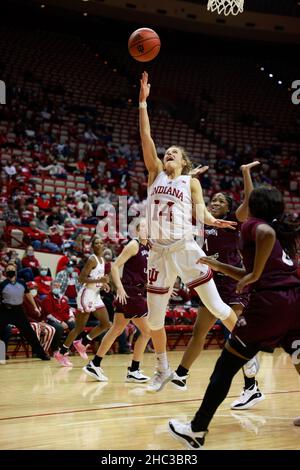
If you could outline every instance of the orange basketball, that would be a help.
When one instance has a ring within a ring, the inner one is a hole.
[[[128,47],[130,55],[136,60],[142,62],[148,62],[154,59],[159,53],[161,44],[160,39],[156,32],[154,30],[147,28],[140,28],[133,32],[130,37],[128,43]]]

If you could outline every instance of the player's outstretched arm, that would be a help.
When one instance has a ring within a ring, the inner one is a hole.
[[[162,162],[158,158],[154,142],[151,136],[150,122],[147,110],[147,99],[149,95],[150,91],[150,85],[148,82],[148,72],[143,72],[140,82],[139,107],[139,119],[140,133],[142,144],[144,161],[147,169],[149,173],[150,185],[160,171],[161,172],[163,168]]]
[[[129,259],[137,254],[139,249],[138,244],[136,240],[131,240],[124,248],[120,255],[116,259],[112,265],[111,270],[111,274],[114,285],[115,284],[117,296],[116,297],[119,302],[124,305],[127,301],[128,296],[123,286],[120,275],[120,270]]]
[[[242,165],[241,168],[243,176],[244,186],[244,198],[242,203],[238,208],[236,211],[236,216],[239,221],[240,222],[244,222],[248,217],[248,203],[250,195],[253,189],[253,185],[251,177],[251,169],[256,166],[261,164],[260,163],[259,161],[255,161],[248,164]]]
[[[206,207],[204,200],[201,186],[199,181],[195,178],[191,178],[191,195],[195,210],[196,218],[197,222],[199,221],[207,225],[214,226],[218,228],[228,228],[235,229],[237,222],[220,219],[216,219],[212,214],[210,214]]]

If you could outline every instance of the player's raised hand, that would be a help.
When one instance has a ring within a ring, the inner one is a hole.
[[[212,226],[214,226],[218,228],[228,228],[234,230],[236,229],[237,222],[233,221],[230,221],[222,219],[216,219]]]
[[[243,165],[239,168],[243,171],[242,172],[246,171],[250,171],[253,167],[260,165],[260,162],[258,161],[253,161],[253,162],[246,164]]]
[[[189,174],[190,176],[198,178],[208,170],[209,168],[210,167],[206,166],[199,165],[190,171]]]
[[[142,77],[140,81],[140,85],[139,102],[145,102],[148,97],[150,93],[150,86],[151,86],[148,82],[148,73],[144,71],[142,74]]]

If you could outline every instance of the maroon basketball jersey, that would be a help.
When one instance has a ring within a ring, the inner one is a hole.
[[[125,286],[131,286],[144,287],[147,282],[147,262],[149,250],[148,245],[144,245],[140,243],[137,239],[139,246],[139,250],[137,254],[129,259],[124,265],[122,279],[122,284]]]
[[[218,253],[218,261],[238,267],[242,265],[240,255],[238,251],[239,246],[240,230],[240,223],[235,230],[229,229],[223,229],[205,225],[205,235],[204,233],[205,241],[203,247],[203,249],[208,256]],[[229,216],[226,219],[238,222],[234,213]]]
[[[296,286],[300,286],[300,280],[297,274],[297,266],[287,255],[283,250],[278,240],[276,240],[275,244],[266,264],[259,280],[255,283],[249,286],[251,289],[266,290],[285,288]],[[255,218],[250,218],[241,226],[241,253],[243,258],[243,262],[247,273],[252,272],[254,263],[256,246],[255,242],[256,236],[256,229],[258,225],[267,223],[263,220]]]

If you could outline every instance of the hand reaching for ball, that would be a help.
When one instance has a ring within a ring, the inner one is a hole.
[[[140,81],[140,87],[139,102],[145,102],[148,97],[150,93],[150,86],[151,86],[148,82],[148,73],[144,71],[142,74],[142,77]]]

